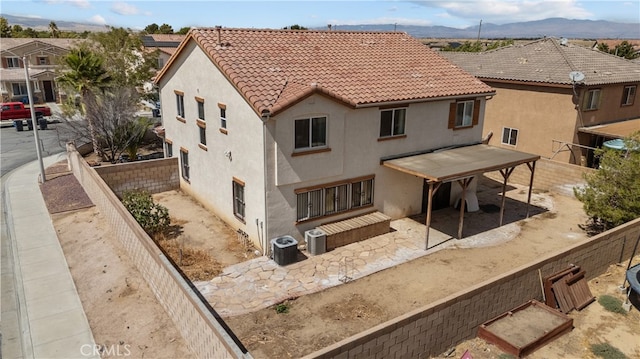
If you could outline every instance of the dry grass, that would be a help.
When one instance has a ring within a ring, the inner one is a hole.
[[[207,251],[187,246],[182,246],[174,239],[154,240],[174,262],[191,281],[198,281],[209,280],[222,272],[222,265],[212,257]]]

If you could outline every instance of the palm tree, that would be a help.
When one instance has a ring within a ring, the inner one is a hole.
[[[108,73],[103,67],[103,59],[87,48],[78,48],[70,51],[63,59],[66,66],[66,70],[59,78],[59,82],[73,88],[81,95],[82,105],[82,112],[85,114],[88,125],[94,152],[100,159],[103,155],[96,129],[95,119],[96,117],[92,110],[97,107],[92,105],[96,102],[95,90],[103,91],[108,88],[112,80]]]
[[[51,21],[49,25],[49,29],[51,33],[51,37],[54,38],[59,38],[60,34],[60,32],[58,28],[56,23],[53,21]]]

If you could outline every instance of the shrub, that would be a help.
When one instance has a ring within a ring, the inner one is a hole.
[[[622,307],[622,301],[619,299],[615,297],[608,295],[603,295],[598,298],[598,302],[607,310],[611,312],[622,314],[626,315],[627,313]]]
[[[123,194],[123,198],[122,202],[127,209],[146,232],[150,235],[164,231],[169,228],[170,220],[168,209],[160,204],[154,203],[151,194],[146,191],[140,190],[135,190],[133,191],[125,191]]]
[[[275,309],[278,314],[288,313],[289,311],[289,307],[287,304],[283,303],[276,305]]]
[[[603,343],[601,344],[595,344],[591,345],[591,350],[593,354],[599,357],[607,359],[627,359],[626,355],[616,348],[607,343]]]

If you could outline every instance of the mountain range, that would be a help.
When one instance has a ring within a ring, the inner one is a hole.
[[[474,39],[478,37],[491,39],[504,38],[514,39],[521,38],[563,37],[578,39],[640,39],[640,23],[623,23],[599,20],[576,20],[561,18],[550,18],[543,20],[502,24],[482,23],[462,29],[443,26],[427,26],[386,24],[374,25],[370,24],[354,25],[333,25],[331,29],[342,31],[398,31],[405,32],[416,38],[445,38]],[[26,17],[0,14],[1,16],[6,18],[10,26],[19,25],[25,28],[30,27],[36,30],[47,30],[50,22],[54,21],[60,30],[69,31],[103,31],[107,30],[106,26],[85,23]],[[318,30],[327,28],[313,28]],[[142,27],[149,24],[141,24]]]

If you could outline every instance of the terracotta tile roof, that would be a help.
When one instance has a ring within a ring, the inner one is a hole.
[[[253,107],[259,115],[264,109],[274,114],[312,93],[323,93],[353,107],[372,104],[401,101],[411,102],[442,97],[473,95],[493,93],[493,89],[428,48],[419,41],[403,33],[346,32],[239,29],[192,28],[181,47],[193,39]],[[160,75],[159,80],[177,55],[176,53]]]
[[[558,39],[552,38],[546,38],[521,45],[516,45],[479,53],[441,52],[441,54],[476,76],[481,79],[490,79],[567,85],[573,85],[568,73],[575,71],[582,72],[585,76],[583,83],[587,85],[596,85],[635,82],[640,82],[640,64],[613,55],[571,44],[562,45]]]

